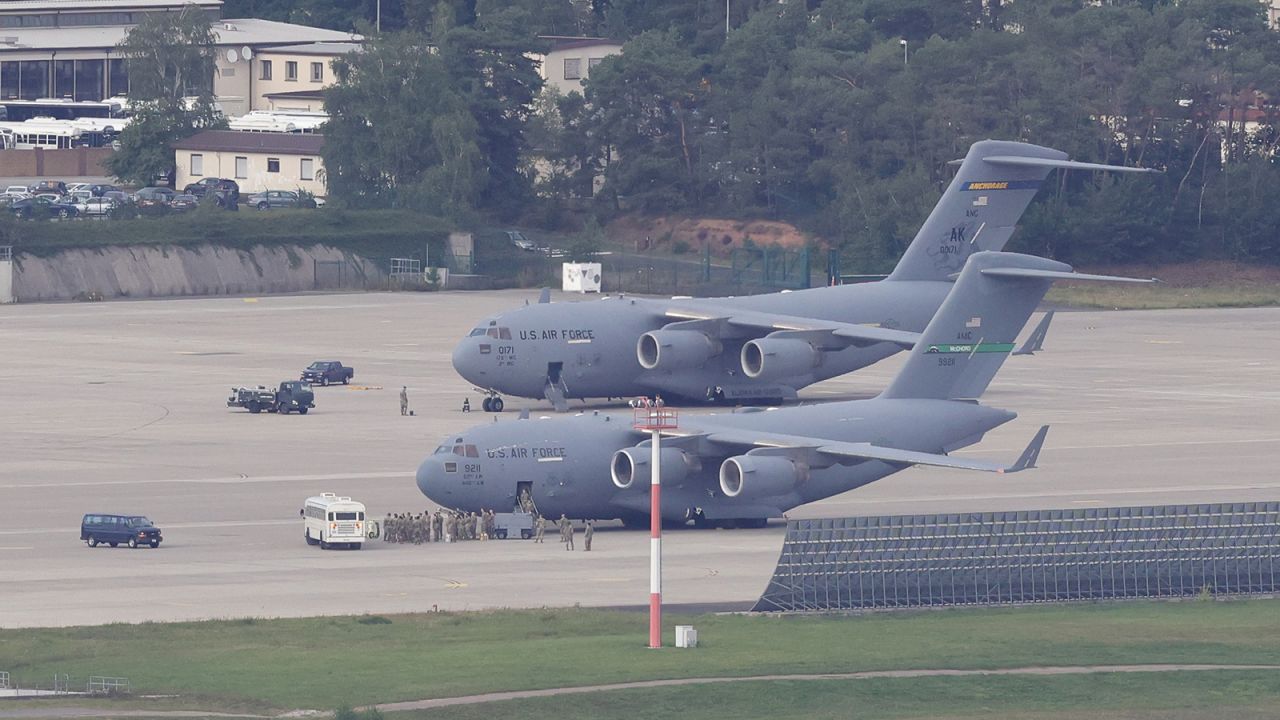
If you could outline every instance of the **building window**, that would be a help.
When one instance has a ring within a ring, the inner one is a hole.
[[[49,97],[49,75],[52,62],[48,60],[39,60],[37,61],[20,61],[20,69],[19,78],[20,90],[19,94],[21,99],[32,100],[39,98]]]
[[[203,158],[202,154],[190,154],[190,174],[193,176],[203,176]]]
[[[236,156],[234,161],[235,169],[235,179],[246,179],[248,175],[248,158],[244,156]]]
[[[75,79],[74,100],[79,101],[100,101],[103,97],[106,75],[106,64],[104,60],[75,60]]]
[[[109,62],[109,87],[108,94],[112,97],[128,95],[129,86],[126,63],[125,59],[113,58]]]
[[[589,71],[594,68],[601,63],[604,58],[590,58],[588,61],[588,69]]]
[[[315,180],[314,165],[314,160],[311,158],[302,158],[300,162],[300,179],[305,180]]]
[[[568,80],[581,79],[581,58],[566,58],[564,61],[564,79]]]
[[[272,61],[268,60],[260,60],[261,72],[260,80],[272,80]]]
[[[310,62],[311,74],[311,82],[323,82],[323,63],[319,62]]]
[[[54,64],[54,84],[53,97],[61,99],[73,99],[74,89],[74,60],[56,60]]]
[[[272,173],[280,173],[280,162],[279,158],[267,158],[267,172]]]
[[[16,61],[5,61],[0,63],[0,98],[7,99],[16,99],[19,95],[19,63]]]
[[[286,61],[285,65],[286,67],[286,73],[285,77],[286,81],[296,81],[298,78],[298,63],[295,61]]]

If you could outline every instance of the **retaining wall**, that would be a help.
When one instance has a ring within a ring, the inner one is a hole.
[[[189,247],[167,246],[124,246],[67,250],[43,258],[19,252],[14,255],[13,294],[19,302],[56,301],[60,300],[130,298],[295,292],[322,289],[361,289],[379,287],[386,283],[386,272],[377,262],[329,246],[259,246],[246,250],[207,245]]]

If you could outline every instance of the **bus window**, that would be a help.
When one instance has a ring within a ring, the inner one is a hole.
[[[334,513],[330,512],[328,515],[327,519],[331,522],[335,520]]]

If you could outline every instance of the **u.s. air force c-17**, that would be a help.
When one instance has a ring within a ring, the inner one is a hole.
[[[480,324],[454,349],[453,364],[458,373],[485,393],[484,410],[502,411],[502,394],[550,400],[557,410],[567,410],[567,399],[660,395],[669,399],[772,402],[794,398],[799,388],[859,369],[912,346],[951,288],[952,281],[972,252],[1002,249],[1044,179],[1054,168],[1145,172],[1149,170],[1068,161],[1065,152],[1015,142],[981,141],[971,146],[956,175],[891,274],[884,281],[737,298],[675,299],[608,298],[599,301],[551,304],[545,291],[541,302],[498,315]]]
[[[949,294],[892,382],[877,398],[774,410],[684,417],[678,429],[664,432],[660,450],[664,520],[728,526],[759,525],[791,508],[856,488],[913,465],[1013,473],[1033,466],[1048,429],[1043,427],[1019,459],[1011,465],[947,455],[981,440],[985,433],[1017,417],[1015,413],[975,403],[1014,346],[1014,340],[1054,279],[1150,282],[1072,273],[1069,265],[1036,257],[998,252],[972,254]],[[418,467],[417,486],[430,499],[443,506],[471,510],[512,507],[527,496],[543,515],[582,518],[621,518],[627,525],[648,523],[651,452],[649,433],[634,428],[631,415],[584,413],[573,416],[489,423],[449,437]]]

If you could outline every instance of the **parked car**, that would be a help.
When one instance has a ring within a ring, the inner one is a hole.
[[[197,182],[189,184],[183,188],[183,194],[190,194],[201,197],[210,191],[219,191],[230,192],[234,200],[238,201],[240,193],[238,184],[233,180],[221,178],[204,178]]]
[[[75,202],[75,206],[79,213],[85,216],[107,216],[116,206],[115,201],[109,198],[103,198],[91,197],[79,202]]]
[[[118,206],[132,203],[132,199],[127,192],[116,190],[104,192],[103,196],[100,196],[114,201]]]
[[[80,191],[88,191],[92,184],[84,182],[67,183],[67,191],[70,195]]]
[[[170,203],[170,209],[174,212],[185,212],[195,210],[199,204],[199,198],[190,194],[180,194],[174,196]]]
[[[60,196],[64,195],[68,192],[68,188],[65,182],[58,180],[41,180],[29,186],[29,192],[34,195],[46,193],[52,193]]]
[[[249,195],[244,203],[262,210],[273,208],[294,208],[312,206],[315,204],[300,197],[299,193],[292,191],[269,190]]]
[[[39,212],[44,212],[53,217],[66,218],[77,216],[80,212],[73,204],[56,201],[52,201],[45,197],[36,197],[32,198],[23,198],[12,202],[9,206],[9,211],[19,218],[26,219],[31,219]]]
[[[137,191],[134,195],[133,200],[140,207],[147,207],[161,205],[167,205],[178,194],[173,190],[166,187],[146,187]]]
[[[109,184],[94,184],[87,187],[93,195],[99,197],[105,196],[106,193],[115,191],[119,191],[119,187]]]
[[[92,193],[86,189],[70,189],[66,198],[73,204],[80,204],[89,199],[94,197]],[[86,183],[85,188],[88,187]]]
[[[3,194],[6,196],[16,198],[23,198],[30,197],[30,193],[27,187],[23,185],[10,185],[12,186],[7,186]]]
[[[97,514],[87,514],[82,518],[81,533],[81,540],[87,543],[89,547],[95,547],[103,543],[115,548],[121,543],[125,543],[132,549],[144,544],[157,548],[163,539],[161,530],[144,516],[136,516]]]
[[[300,379],[303,381],[324,386],[334,383],[348,384],[355,374],[352,367],[343,365],[340,361],[316,361],[302,371]]]

